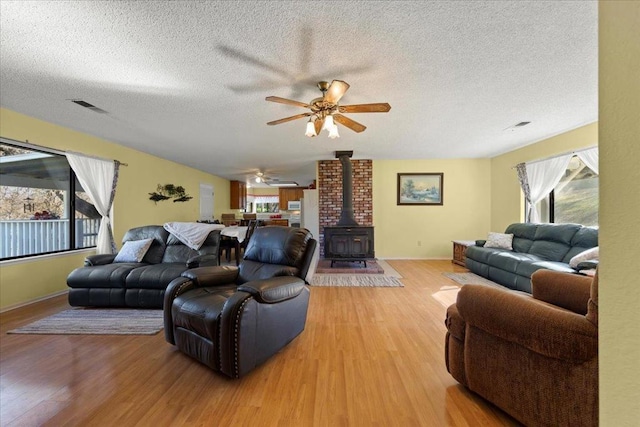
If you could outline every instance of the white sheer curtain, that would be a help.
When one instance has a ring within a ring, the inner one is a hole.
[[[585,164],[588,167],[597,174],[599,174],[599,154],[598,147],[594,147],[589,149],[577,152],[576,154]]]
[[[530,195],[528,222],[536,223],[540,221],[540,216],[536,204],[549,194],[559,182],[566,170],[573,153],[546,160],[526,164],[527,181],[529,185]]]
[[[98,159],[89,157],[75,153],[66,153],[67,158],[80,183],[85,191],[89,196],[95,207],[102,217],[97,238],[97,254],[109,254],[115,252],[115,244],[112,231],[112,224],[110,216],[117,179],[118,162]]]

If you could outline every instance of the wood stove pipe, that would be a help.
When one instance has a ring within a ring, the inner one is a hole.
[[[359,226],[354,217],[353,206],[353,180],[352,165],[350,159],[354,151],[336,151],[335,154],[342,164],[342,176],[343,190],[342,195],[343,203],[340,218],[337,224],[339,226]]]

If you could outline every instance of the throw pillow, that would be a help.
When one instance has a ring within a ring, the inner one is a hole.
[[[146,239],[134,241],[129,241],[125,242],[121,250],[119,251],[114,260],[114,263],[125,262],[132,262],[137,263],[141,262],[151,245],[154,239],[150,238]]]
[[[570,259],[569,263],[570,267],[576,269],[579,263],[584,261],[595,260],[599,260],[599,248],[598,246],[588,249],[576,255]]]
[[[514,234],[507,234],[501,233],[489,232],[487,240],[484,247],[489,248],[499,248],[504,249],[513,250],[512,245]]]

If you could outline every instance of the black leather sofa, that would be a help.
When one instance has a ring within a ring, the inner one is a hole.
[[[183,352],[211,368],[233,378],[241,377],[279,351],[304,330],[310,293],[305,281],[317,244],[307,229],[273,226],[256,228],[246,248],[243,260],[239,266],[206,267],[189,270],[170,283],[165,294],[164,311],[165,337],[167,342],[175,345]]]
[[[493,248],[488,248],[478,245],[468,247],[465,253],[466,257],[466,267],[474,273],[508,288],[531,293],[531,274],[540,269],[547,269],[561,272],[574,273],[578,272],[568,264],[572,257],[588,249],[598,246],[598,229],[574,224],[546,224],[516,223],[508,226],[504,233],[513,235],[513,250]]]
[[[220,230],[216,230],[209,233],[199,250],[194,250],[186,246],[161,226],[152,225],[130,229],[123,238],[123,242],[152,238],[153,242],[140,263],[114,263],[115,255],[94,255],[86,258],[84,267],[77,268],[68,275],[67,283],[70,288],[68,297],[70,306],[121,307],[152,308],[162,308],[165,290],[171,281],[190,268],[219,265]]]

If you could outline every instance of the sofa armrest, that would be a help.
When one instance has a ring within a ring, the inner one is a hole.
[[[193,280],[196,287],[204,287],[224,285],[235,283],[237,279],[239,270],[237,266],[215,266],[213,267],[201,267],[187,270],[181,274],[181,277]]]
[[[579,263],[575,269],[579,272],[583,270],[588,270],[595,269],[597,268],[599,264],[599,260],[588,260]]]
[[[90,255],[85,258],[84,262],[84,266],[93,266],[111,264],[114,260],[117,254],[96,254],[94,255]]]
[[[484,285],[465,285],[459,292],[456,305],[460,314],[467,324],[507,341],[514,343],[544,356],[579,363],[592,359],[597,356],[598,348],[597,327],[583,316],[535,299],[529,295]]]
[[[552,270],[541,269],[537,271],[531,276],[532,294],[533,298],[567,309],[579,314],[584,315],[587,313],[588,301],[590,297],[590,291],[592,280],[590,277],[575,274],[552,271]]]
[[[199,255],[189,258],[186,263],[187,268],[191,269],[195,268],[204,267],[211,267],[219,265],[219,260],[217,255],[209,254],[205,254],[203,255]]]
[[[305,286],[304,280],[294,276],[279,276],[272,278],[247,282],[238,287],[238,291],[250,293],[258,302],[270,304],[288,300],[297,296],[301,293]]]

